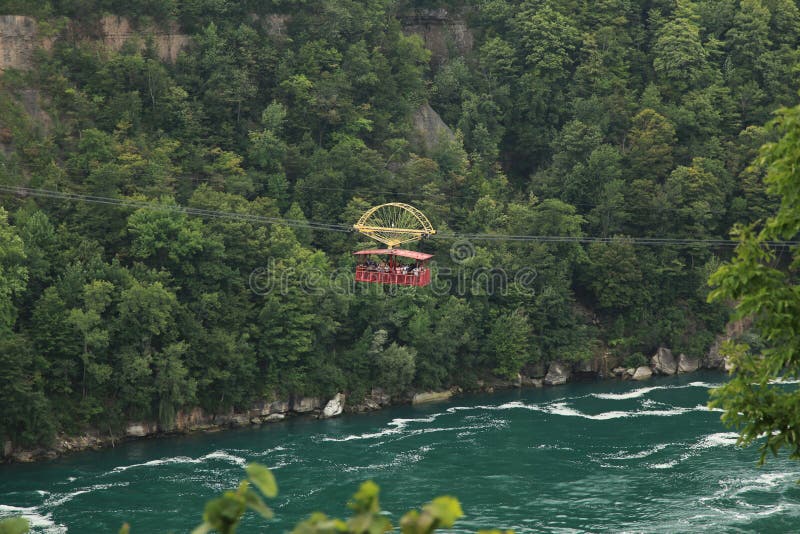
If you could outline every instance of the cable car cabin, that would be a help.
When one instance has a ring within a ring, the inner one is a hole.
[[[355,276],[356,282],[362,282],[424,287],[430,284],[431,274],[426,262],[434,255],[419,252],[400,249],[372,249],[359,251],[354,253],[358,258]],[[388,256],[388,261],[382,259],[378,261],[373,260],[369,256]],[[413,260],[413,262],[398,261],[398,258]]]

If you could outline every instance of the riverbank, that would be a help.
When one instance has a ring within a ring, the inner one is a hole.
[[[34,534],[116,532],[125,521],[134,533],[190,532],[199,522],[205,502],[238,484],[246,464],[257,461],[273,469],[279,488],[278,498],[267,501],[276,516],[267,522],[250,513],[240,532],[289,532],[314,510],[340,517],[348,499],[366,479],[381,486],[381,503],[395,521],[401,514],[445,493],[459,498],[466,516],[455,526],[459,532],[476,532],[486,528],[512,529],[519,534],[554,532],[795,532],[800,509],[800,466],[783,455],[758,468],[758,445],[745,449],[735,446],[738,435],[722,425],[719,412],[707,409],[709,390],[726,382],[722,372],[703,371],[645,381],[615,380],[570,383],[559,387],[509,389],[491,394],[461,394],[442,402],[389,407],[381,411],[322,420],[296,417],[277,424],[219,432],[132,441],[112,449],[70,455],[53,461],[0,466],[0,516],[24,515],[39,524]]]
[[[670,375],[691,373],[703,369],[727,369],[727,364],[714,345],[705,358],[694,358],[681,354],[675,356],[669,348],[659,348],[651,358],[649,365],[623,366],[620,360],[608,354],[592,360],[576,362],[557,361],[527,365],[513,381],[489,376],[466,388],[455,386],[447,390],[411,392],[394,398],[377,387],[361,401],[348,404],[346,394],[341,391],[328,400],[318,397],[292,396],[285,400],[259,401],[245,412],[209,413],[199,408],[178,412],[172,426],[166,427],[155,421],[130,421],[122,432],[103,431],[91,428],[79,435],[58,434],[51,446],[31,448],[18,447],[8,441],[3,444],[2,463],[22,463],[53,459],[76,452],[109,448],[126,441],[164,437],[201,432],[216,432],[228,429],[269,424],[295,417],[306,417],[322,419],[336,417],[344,413],[360,413],[377,411],[390,406],[425,403],[446,400],[461,393],[492,393],[498,390],[532,387],[554,387],[577,381],[608,380],[646,380],[655,375]]]

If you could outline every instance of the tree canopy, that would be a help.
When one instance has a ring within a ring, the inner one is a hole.
[[[513,377],[527,364],[646,354],[661,346],[702,357],[727,319],[727,301],[707,302],[706,276],[731,254],[727,246],[637,245],[633,237],[724,240],[733,222],[752,223],[775,210],[777,189],[764,187],[765,161],[750,162],[775,131],[762,128],[773,109],[797,103],[799,12],[795,1],[738,0],[565,2],[504,0],[339,2],[242,1],[130,2],[119,0],[10,1],[2,12],[35,17],[50,46],[36,53],[30,71],[7,69],[0,79],[0,185],[40,188],[158,206],[163,210],[3,194],[0,221],[0,397],[0,438],[22,444],[44,443],[57,432],[76,432],[89,427],[117,430],[132,419],[151,419],[168,429],[181,409],[245,410],[255,401],[347,391],[354,402],[378,387],[400,396],[413,389],[474,385],[491,374]],[[487,241],[467,242],[464,255],[448,240],[428,240],[419,247],[436,255],[437,282],[426,290],[352,286],[353,250],[369,245],[355,234],[257,222],[277,218],[350,226],[368,207],[390,201],[407,201],[423,211],[441,232],[610,237],[607,243]],[[137,35],[118,48],[100,40],[106,16],[123,16]],[[417,35],[413,20],[440,6],[451,20]],[[176,58],[160,59],[160,39],[179,31],[187,38]],[[451,128],[434,135],[419,124],[430,108]],[[239,215],[227,218],[190,216],[175,206]]]

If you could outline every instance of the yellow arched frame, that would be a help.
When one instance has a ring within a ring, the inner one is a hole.
[[[391,249],[401,244],[418,240],[436,233],[430,222],[422,212],[412,206],[402,203],[387,203],[372,208],[365,212],[354,226],[356,230],[369,237],[386,245]]]

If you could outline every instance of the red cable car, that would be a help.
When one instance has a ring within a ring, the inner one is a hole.
[[[427,266],[427,262],[433,255],[420,252],[398,249],[370,249],[353,253],[360,258],[356,267],[355,280],[359,282],[364,282],[423,287],[429,285],[431,280],[430,270]],[[388,261],[375,262],[368,258],[372,256],[388,256]],[[414,259],[415,263],[404,264],[397,261],[397,257]]]
[[[373,249],[354,252],[359,258],[354,279],[358,282],[376,283],[423,287],[430,284],[431,274],[426,262],[433,256],[431,254],[394,248],[401,244],[420,240],[436,233],[432,226],[424,214],[412,206],[401,203],[389,203],[374,207],[365,212],[353,228],[366,236],[390,247],[385,249]],[[414,264],[406,264],[397,261],[398,257],[416,260]],[[388,262],[382,260],[378,262],[369,259],[373,256],[388,256]]]

